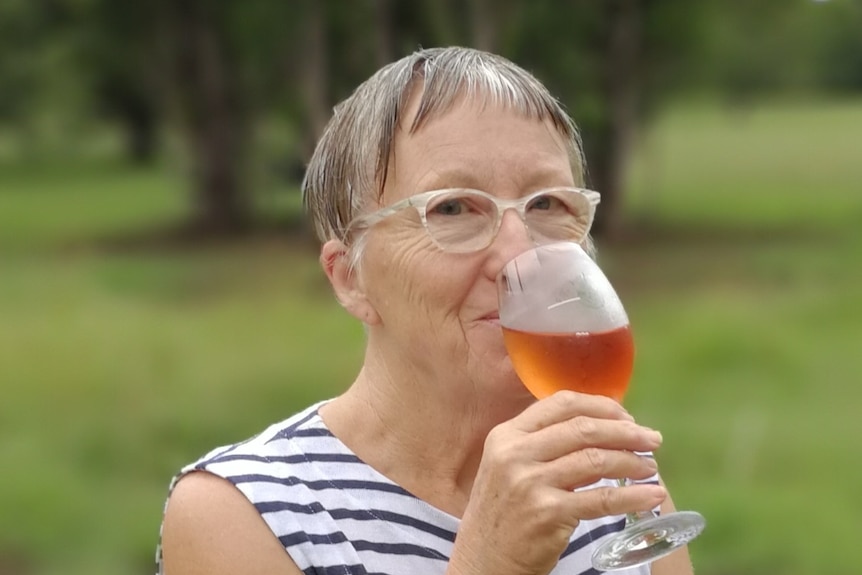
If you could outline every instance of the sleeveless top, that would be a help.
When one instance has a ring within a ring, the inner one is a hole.
[[[255,507],[296,565],[307,575],[432,575],[445,573],[460,520],[416,497],[362,461],[330,432],[318,414],[319,402],[243,442],[216,449],[181,470],[170,484],[169,493],[183,475],[202,469],[228,480],[240,490]],[[591,543],[608,533],[621,530],[626,522],[622,515],[580,521],[552,575],[599,575],[590,565]],[[626,575],[649,575],[648,566],[626,570]],[[159,575],[163,575],[160,546],[156,558]],[[616,484],[604,480],[594,486]]]

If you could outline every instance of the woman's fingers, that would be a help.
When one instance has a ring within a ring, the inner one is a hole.
[[[585,519],[594,519],[610,515],[622,515],[633,512],[648,511],[660,505],[667,498],[667,491],[663,486],[650,484],[635,484],[619,487],[600,487],[568,493],[561,503],[573,523]]]
[[[637,456],[631,452],[652,452],[660,447],[663,438],[659,432],[637,424],[615,401],[602,397],[572,392],[561,392],[536,403],[518,417],[492,430],[486,440],[486,456],[490,465],[505,468],[511,473],[526,472],[536,481],[557,487],[573,488],[593,483],[602,478],[647,478],[655,474],[655,461]]]
[[[579,416],[556,423],[531,434],[532,452],[535,461],[551,461],[578,450],[593,447],[618,450],[651,452],[659,448],[662,442],[662,435],[657,431],[637,424],[629,420],[602,419],[593,417]]]
[[[571,490],[586,485],[590,485],[602,479],[623,479],[644,480],[656,476],[657,466],[653,458],[638,455],[627,451],[586,448],[536,468],[536,472],[542,476],[535,479],[565,490]]]
[[[633,417],[617,402],[609,398],[597,395],[586,394],[569,391],[562,391],[554,394],[533,404],[511,421],[520,430],[526,432],[534,432],[581,415],[597,418],[634,421]]]

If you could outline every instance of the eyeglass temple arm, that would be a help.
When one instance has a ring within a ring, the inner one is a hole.
[[[412,198],[407,198],[389,206],[369,214],[361,215],[355,218],[345,227],[345,231],[348,232],[360,228],[367,228],[379,222],[402,209],[412,204]]]
[[[599,192],[593,191],[594,190],[581,189],[580,192],[586,197],[590,204],[590,205],[595,206],[599,204],[601,200],[601,196]]]

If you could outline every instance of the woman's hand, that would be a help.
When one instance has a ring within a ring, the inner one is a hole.
[[[660,446],[662,439],[658,432],[641,426],[616,402],[608,398],[566,391],[537,402],[516,417],[494,428],[487,436],[482,459],[460,527],[449,566],[449,575],[496,574],[543,575],[551,571],[568,544],[570,536],[581,520],[652,509],[668,496],[663,486],[647,484],[573,491],[577,487],[590,485],[602,478],[646,479],[656,472],[655,460],[637,455],[633,451],[652,451]]]

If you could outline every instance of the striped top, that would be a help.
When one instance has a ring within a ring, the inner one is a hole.
[[[247,441],[213,450],[198,461],[183,468],[171,482],[170,491],[181,477],[192,471],[205,470],[228,480],[238,488],[256,508],[297,566],[307,575],[431,575],[445,572],[459,525],[459,520],[416,497],[365,463],[329,431],[318,413],[321,402],[269,428]],[[605,517],[600,520],[581,520],[552,575],[591,575],[600,573],[590,567],[591,543],[608,533],[622,529],[624,517]],[[627,575],[649,575],[649,567],[626,570]],[[158,574],[163,574],[160,548],[157,554]]]

